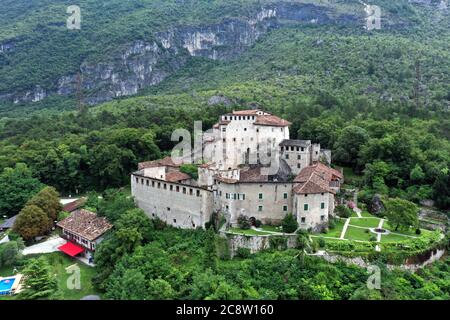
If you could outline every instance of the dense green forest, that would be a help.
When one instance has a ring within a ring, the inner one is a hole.
[[[170,135],[177,128],[192,130],[194,121],[202,120],[204,130],[211,128],[221,114],[237,109],[262,108],[292,122],[291,139],[310,139],[333,152],[333,165],[346,167],[346,185],[359,188],[360,201],[369,202],[376,194],[418,202],[431,198],[442,212],[450,211],[450,11],[436,10],[438,1],[432,1],[433,6],[412,4],[405,0],[376,0],[383,10],[383,29],[366,32],[363,18],[355,24],[302,24],[290,23],[271,29],[240,54],[223,61],[191,56],[185,65],[156,86],[144,88],[135,95],[89,107],[83,100],[91,92],[83,92],[78,96],[50,96],[36,103],[0,103],[0,215],[13,216],[47,184],[63,195],[101,192],[104,200],[99,200],[96,193],[90,195],[87,207],[108,218],[116,226],[99,247],[95,257],[97,267],[93,285],[108,299],[450,299],[449,258],[444,259],[416,273],[385,269],[382,255],[374,262],[382,268],[382,290],[367,290],[367,270],[339,262],[334,264],[304,254],[301,248],[283,251],[271,250],[253,255],[245,251],[233,260],[222,240],[211,230],[179,230],[166,226],[158,220],[149,220],[127,195],[109,190],[126,186],[139,162],[161,158],[169,153],[174,145]],[[53,90],[61,76],[78,72],[82,63],[107,61],[135,40],[154,41],[155,33],[172,27],[205,25],[233,18],[251,18],[264,6],[282,2],[271,0],[187,0],[77,1],[83,9],[83,29],[79,32],[65,32],[66,8],[73,3],[67,0],[3,0],[0,9],[0,45],[13,43],[13,50],[0,52],[0,95],[28,90],[37,85]],[[362,11],[361,3],[356,0],[299,0],[290,2],[319,4],[337,16]]]
[[[450,296],[450,284],[448,280],[449,264],[448,258],[420,271],[413,273],[399,270],[391,271],[384,266],[382,254],[375,263],[381,267],[381,290],[369,290],[366,285],[369,275],[366,270],[356,266],[343,263],[330,264],[319,258],[305,255],[303,250],[292,249],[285,251],[270,250],[252,255],[243,251],[237,258],[231,259],[225,240],[218,237],[212,230],[178,230],[164,225],[161,221],[155,220],[150,221],[141,210],[133,208],[133,202],[124,195],[113,191],[107,191],[104,200],[96,201],[96,197],[90,197],[89,205],[115,223],[115,229],[100,246],[95,256],[97,266],[100,271],[94,279],[94,285],[103,292],[106,299],[179,299],[186,300],[217,299],[221,300],[238,299],[328,300],[369,299],[440,299],[447,300]]]

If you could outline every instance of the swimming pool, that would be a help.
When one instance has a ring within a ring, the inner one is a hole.
[[[8,278],[0,279],[0,295],[3,295],[10,294],[12,288],[16,279],[15,277],[12,277]]]

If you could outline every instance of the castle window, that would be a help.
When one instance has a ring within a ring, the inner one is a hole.
[[[200,197],[200,190],[196,190],[196,196],[199,197]],[[221,192],[220,191],[220,193],[221,193]]]
[[[146,180],[146,185],[149,186],[149,180]]]
[[[193,189],[189,189],[189,194],[192,195],[193,195]]]
[[[259,198],[261,201],[263,198],[263,193],[259,193],[258,199]]]
[[[236,142],[236,138],[233,138],[233,142]]]
[[[323,215],[320,217],[321,221],[325,221],[325,215]]]
[[[144,179],[141,179],[141,183],[143,186],[144,183]]]
[[[302,153],[304,151],[304,147],[302,147],[301,149]]]
[[[152,187],[155,187],[155,183],[156,182],[152,181]]]
[[[245,200],[245,194],[242,194],[242,200]]]
[[[186,189],[187,188],[183,187],[183,194],[186,194]]]
[[[222,191],[219,191],[219,196],[222,196]]]
[[[173,191],[173,185],[170,185],[170,191]]]
[[[157,187],[160,188],[161,188],[161,183],[158,182],[158,183]]]
[[[236,200],[237,199],[237,195],[235,192],[233,195],[233,199]]]
[[[163,190],[164,188],[166,191],[167,187],[167,184],[164,184],[163,186]]]
[[[195,228],[196,227],[195,223],[192,223],[193,228]]]
[[[139,183],[139,178],[136,177],[136,183]]]
[[[180,187],[178,186],[176,186],[176,192],[179,192],[180,191]]]
[[[227,204],[226,206],[226,210],[228,211],[229,210],[229,206]]]
[[[301,155],[298,155],[297,158],[299,160],[301,160]]]
[[[309,205],[308,204],[304,204],[304,211],[308,211],[309,207]]]
[[[281,150],[282,151],[284,151],[284,147],[282,145]]]
[[[247,131],[247,128],[244,128],[244,131]]]
[[[259,132],[259,129],[256,129],[256,132]]]
[[[301,223],[305,223],[306,222],[306,218],[304,217],[301,218]]]
[[[169,207],[167,207],[167,211],[171,211],[171,208]]]
[[[301,168],[301,164],[299,162],[297,165],[297,168],[301,169],[299,168]]]
[[[296,151],[299,151],[299,147],[298,148],[297,146]]]
[[[316,151],[315,153],[317,156],[318,152],[318,151]]]
[[[325,204],[323,201],[321,204],[321,209],[325,209]]]
[[[284,199],[287,199],[288,197],[288,193],[284,193],[283,196]]]
[[[224,128],[226,127],[222,128],[222,132],[226,132],[226,128]]]
[[[173,222],[176,223],[178,221],[175,219],[173,219]]]
[[[226,193],[226,199],[229,199],[230,197],[229,193]]]
[[[307,195],[309,194],[305,194],[305,197],[309,196]]]
[[[223,140],[224,144],[226,141],[226,139],[224,137]]]
[[[283,207],[283,211],[286,212],[288,211],[288,206],[284,205]]]
[[[285,157],[285,159],[289,159],[289,154],[286,154]]]
[[[259,205],[261,206],[258,206],[258,210],[259,212],[263,211],[263,206]]]

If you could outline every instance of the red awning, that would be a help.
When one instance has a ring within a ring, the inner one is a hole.
[[[77,245],[70,242],[67,242],[67,243],[57,248],[61,251],[67,254],[72,257],[73,257],[85,251],[84,250],[82,247],[81,247]]]

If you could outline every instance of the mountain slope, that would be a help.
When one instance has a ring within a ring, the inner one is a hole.
[[[280,52],[274,48],[274,54],[260,45],[261,39],[268,39],[265,45],[273,40],[290,50],[303,51],[302,44],[312,45],[301,40],[303,29],[316,28],[315,33],[335,34],[339,37],[348,33],[356,35],[358,41],[366,38],[364,5],[355,0],[331,1],[308,0],[287,2],[250,0],[218,1],[195,0],[185,1],[110,1],[104,3],[88,0],[79,1],[82,14],[82,30],[67,30],[65,22],[67,15],[65,11],[70,1],[7,0],[0,15],[7,23],[0,33],[0,65],[2,69],[0,76],[0,101],[7,105],[12,103],[16,105],[40,101],[51,95],[74,96],[78,90],[83,92],[85,102],[95,104],[115,98],[135,94],[146,88],[164,83],[167,78],[178,78],[178,81],[169,81],[171,89],[185,89],[183,73],[203,73],[202,65],[208,68],[211,64],[202,60],[196,62],[194,57],[202,57],[212,62],[215,67],[221,68],[221,61],[232,61],[238,59],[256,44],[258,48],[252,51],[257,63],[265,63]],[[436,7],[416,7],[403,0],[394,3],[384,0],[376,1],[383,9],[383,34],[405,33],[410,36],[415,31],[422,30],[429,36],[429,22],[422,20]],[[251,53],[241,62],[234,65],[235,70],[254,69]],[[278,59],[272,69],[283,75],[292,75],[292,67],[286,65],[277,70],[276,64],[284,62]],[[276,29],[285,30],[297,27],[295,33],[278,35]],[[196,83],[204,83],[210,81],[204,77]],[[442,14],[444,22],[448,24],[448,17]],[[289,40],[292,36],[298,40],[294,43]],[[329,76],[322,73],[321,78]]]

